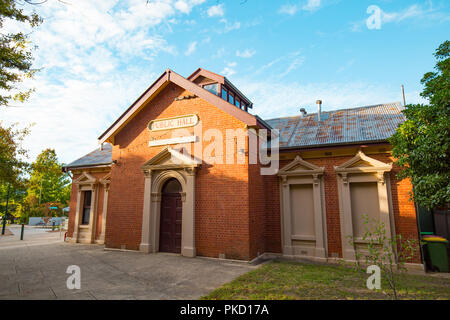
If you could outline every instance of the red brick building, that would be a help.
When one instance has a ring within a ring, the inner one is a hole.
[[[99,137],[100,148],[66,166],[73,174],[68,237],[73,242],[104,243],[106,247],[141,251],[151,253],[162,251],[178,253],[188,257],[201,256],[232,259],[251,260],[263,255],[282,255],[290,257],[303,257],[325,261],[340,258],[354,260],[356,251],[364,247],[362,213],[385,222],[388,234],[418,239],[415,205],[409,200],[410,182],[396,179],[397,167],[392,164],[391,148],[387,140],[404,120],[400,103],[386,104],[309,114],[303,111],[292,117],[263,120],[249,112],[253,107],[252,102],[226,78],[203,69],[198,69],[187,79],[168,69]],[[263,150],[252,148],[251,137],[265,130],[279,134],[279,170],[270,175],[260,174],[267,165],[251,161],[253,155]],[[349,246],[348,237],[353,237],[357,245]],[[414,262],[421,264],[419,256]]]

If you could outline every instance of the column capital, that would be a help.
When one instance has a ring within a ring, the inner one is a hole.
[[[376,175],[378,183],[385,184],[385,175],[383,171],[380,171],[376,173]]]
[[[152,170],[148,169],[143,169],[143,171],[145,178],[151,178]]]
[[[314,185],[317,185],[315,186],[319,185],[320,180],[319,178],[319,174],[313,174],[313,181]]]
[[[195,175],[196,171],[196,167],[188,167],[184,169],[185,173],[189,176],[191,176]]]
[[[282,185],[285,187],[288,187],[287,178],[287,176],[285,175],[284,175],[280,176],[280,177],[282,181]]]
[[[348,183],[348,177],[346,172],[344,172],[340,173],[344,186],[345,185],[349,184]]]

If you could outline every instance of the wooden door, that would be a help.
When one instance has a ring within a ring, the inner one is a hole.
[[[172,184],[172,186],[165,187],[163,190],[161,201],[160,230],[159,252],[181,253],[181,242],[182,220],[182,201],[180,192],[174,192],[178,190],[182,191],[180,185],[178,189],[174,187],[174,180],[179,184],[177,180],[173,179],[165,184]]]

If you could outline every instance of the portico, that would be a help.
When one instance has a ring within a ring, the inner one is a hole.
[[[159,251],[161,216],[161,210],[165,210],[161,206],[162,189],[165,183],[170,179],[176,179],[180,184],[182,189],[181,193],[182,209],[181,246],[181,255],[188,257],[196,257],[195,236],[195,180],[196,168],[200,165],[196,161],[174,149],[167,147],[154,157],[145,163],[142,168],[145,177],[142,233],[142,239],[138,250],[149,253],[155,253]]]

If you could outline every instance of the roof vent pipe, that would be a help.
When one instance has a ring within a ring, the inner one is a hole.
[[[321,119],[321,108],[322,102],[321,100],[317,100],[316,103],[318,107],[318,114],[317,112],[318,117],[319,118],[317,118],[320,123]]]
[[[304,108],[300,108],[300,115],[302,118],[306,116],[307,114],[306,109]]]

